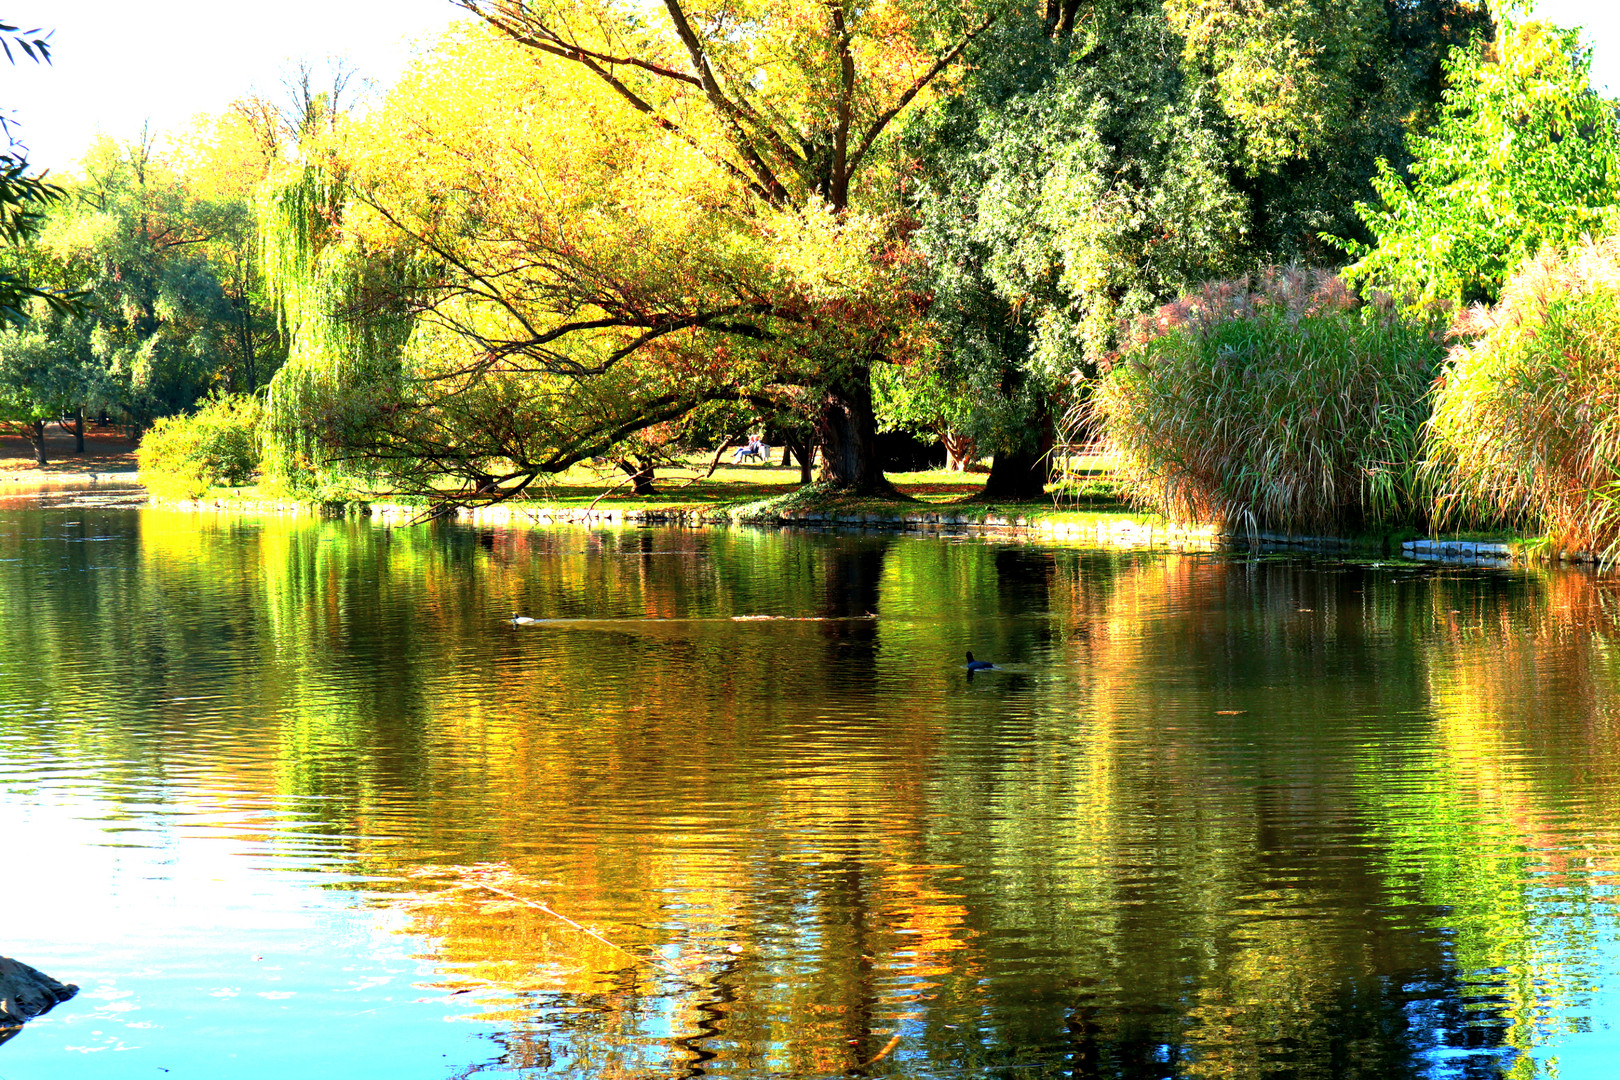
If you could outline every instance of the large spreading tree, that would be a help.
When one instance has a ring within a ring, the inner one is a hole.
[[[1398,172],[1409,160],[1403,138],[1431,122],[1441,99],[1446,51],[1490,29],[1482,4],[1448,0],[1094,0],[1001,19],[978,54],[979,63],[960,91],[920,116],[912,132],[925,167],[916,190],[920,227],[912,242],[925,253],[934,345],[923,371],[954,386],[970,403],[967,435],[998,454],[986,492],[994,497],[1039,495],[1059,396],[1077,394],[1116,345],[1120,324],[1206,281],[1276,262],[1320,260],[1331,252],[1319,234],[1364,235],[1352,207],[1371,195],[1380,158]]]
[[[426,488],[435,476],[460,478],[464,494],[496,499],[712,401],[737,400],[814,415],[827,481],[862,492],[885,487],[876,451],[871,369],[913,348],[922,304],[904,234],[910,225],[896,122],[947,80],[966,49],[1001,14],[998,4],[887,1],[869,5],[668,0],[657,9],[631,3],[462,1],[486,28],[440,48],[342,147],[306,159],[269,206],[270,271],[294,335],[293,358],[272,389],[272,416],[292,454],[347,460]]]

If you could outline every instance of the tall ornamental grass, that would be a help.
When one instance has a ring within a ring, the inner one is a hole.
[[[1418,489],[1419,436],[1426,414],[1424,398],[1444,353],[1437,328],[1401,316],[1389,306],[1362,305],[1338,277],[1320,270],[1270,269],[1256,278],[1214,283],[1138,321],[1127,335],[1127,343],[1100,379],[1090,403],[1089,422],[1109,438],[1119,457],[1117,481],[1129,501],[1178,521],[1210,523],[1237,530],[1323,531],[1353,529],[1419,516],[1426,503]]]
[[[1452,335],[1461,339],[1447,357],[1428,428],[1427,455],[1441,517],[1457,522],[1486,522],[1541,530],[1559,548],[1592,551],[1612,563],[1620,552],[1620,237],[1582,243],[1566,253],[1548,251],[1521,264],[1508,282],[1497,305],[1472,307],[1457,322]]]

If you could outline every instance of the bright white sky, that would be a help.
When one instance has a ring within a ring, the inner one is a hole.
[[[414,40],[435,35],[465,13],[446,0],[277,0],[273,3],[219,0],[0,0],[0,21],[26,28],[52,29],[53,64],[46,68],[21,59],[13,68],[0,57],[0,106],[10,109],[34,165],[58,170],[68,167],[83,152],[98,129],[123,140],[136,137],[147,120],[154,132],[177,131],[199,112],[218,112],[250,90],[279,101],[282,74],[304,58],[320,69],[329,56],[346,58],[360,77],[386,88],[407,65]]]
[[[345,57],[362,77],[385,89],[408,63],[412,41],[436,34],[463,14],[447,0],[278,0],[274,3],[213,0],[0,0],[0,19],[26,28],[54,28],[55,64],[45,69],[22,60],[14,69],[0,60],[0,101],[22,124],[18,131],[37,166],[63,170],[80,155],[98,129],[121,139],[134,138],[148,120],[154,132],[176,131],[198,112],[217,112],[252,89],[270,97],[279,95],[281,74],[300,58],[319,64],[331,56]],[[1564,25],[1585,25],[1595,48],[1594,83],[1620,95],[1620,4],[1613,0],[1540,0],[1536,15]]]

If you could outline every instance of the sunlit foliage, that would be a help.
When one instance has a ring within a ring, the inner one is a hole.
[[[374,410],[352,452],[422,491],[437,477],[461,483],[464,494],[506,497],[576,461],[713,401],[750,400],[761,410],[830,415],[828,467],[852,484],[882,483],[872,472],[870,367],[909,350],[918,299],[910,285],[889,123],[936,80],[987,18],[889,5],[849,12],[820,5],[682,9],[654,18],[601,5],[474,6],[489,24],[441,44],[344,143],[325,217],[305,216],[308,241],[266,242],[272,278],[328,291],[324,306],[342,321],[405,312],[416,328],[403,353],[397,407]],[[376,286],[345,295],[315,265],[341,249]],[[351,384],[337,339],[307,354],[334,386]]]
[[[1386,289],[1412,304],[1494,302],[1514,268],[1546,246],[1565,247],[1585,233],[1613,228],[1620,210],[1620,128],[1615,103],[1598,95],[1590,85],[1590,55],[1575,32],[1539,22],[1504,23],[1496,39],[1454,51],[1446,65],[1448,88],[1439,121],[1429,133],[1415,133],[1408,139],[1413,160],[1406,175],[1390,162],[1383,162],[1373,183],[1380,202],[1357,207],[1374,240],[1343,245],[1358,260],[1345,271],[1350,280]]]
[[[143,485],[161,497],[199,498],[215,485],[245,483],[254,478],[260,468],[262,407],[257,396],[215,394],[191,414],[159,418],[142,439],[137,456]]]
[[[329,158],[295,167],[285,179],[267,186],[261,198],[258,245],[266,289],[289,345],[288,358],[270,384],[265,422],[267,479],[297,490],[328,482],[337,475],[366,476],[375,471],[371,466],[352,467],[345,457],[380,411],[397,404],[401,351],[411,332],[411,321],[396,303],[367,304],[367,295],[385,276],[409,272],[388,258],[369,259],[361,241],[335,227],[348,193],[343,166]]]

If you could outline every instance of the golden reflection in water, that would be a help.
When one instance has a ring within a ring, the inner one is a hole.
[[[40,622],[31,662],[67,673],[85,649],[183,658],[203,634],[221,638],[207,665],[145,661],[159,688],[139,713],[156,737],[110,724],[64,726],[60,751],[138,776],[186,766],[189,807],[295,801],[366,872],[402,878],[386,897],[432,945],[436,992],[474,996],[514,1062],[604,1077],[717,1069],[823,1075],[924,1061],[947,1073],[979,1042],[1039,1040],[1050,1061],[1112,1053],[1133,1038],[1168,1050],[1179,1076],[1251,1075],[1283,1065],[1326,1076],[1352,988],[1431,980],[1469,1009],[1489,997],[1509,1046],[1534,1050],[1569,1036],[1612,925],[1616,792],[1614,586],[1590,575],[1456,576],[1188,556],[1080,557],[914,542],[509,530],[452,542],[428,532],[270,519],[202,527],[193,515],[142,514],[139,574],[128,581],[142,620]],[[1022,674],[969,684],[954,666],[964,639],[1029,659]],[[586,621],[522,634],[491,629],[508,612],[545,601],[548,615]],[[634,953],[641,963],[525,903],[463,887],[480,880],[553,907]],[[769,627],[727,621],[774,611],[828,619]],[[247,702],[199,724],[200,700]]]
[[[1457,956],[1464,971],[1488,973],[1505,988],[1509,1044],[1524,1049],[1552,1044],[1578,1028],[1579,1004],[1592,993],[1590,951],[1614,915],[1615,825],[1620,804],[1620,743],[1616,720],[1616,641],[1620,641],[1615,579],[1577,571],[1537,574],[1536,603],[1505,592],[1435,594],[1432,619],[1438,630],[1428,655],[1430,696],[1436,718],[1433,775],[1444,780],[1425,794],[1424,832],[1418,846],[1428,896],[1458,912]]]

